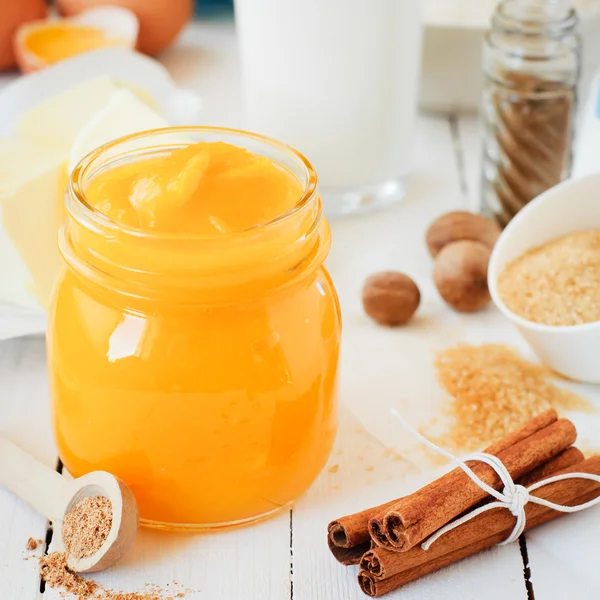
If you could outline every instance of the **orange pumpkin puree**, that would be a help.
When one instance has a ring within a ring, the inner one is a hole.
[[[155,299],[122,298],[111,286],[88,282],[69,268],[59,281],[50,313],[49,356],[56,436],[60,455],[67,469],[75,476],[99,469],[110,471],[129,484],[137,498],[142,519],[148,523],[189,527],[220,525],[255,518],[281,508],[303,492],[321,470],[332,447],[336,428],[336,379],[340,332],[339,306],[329,275],[321,265],[290,275],[289,267],[307,252],[302,244],[292,253],[281,252],[299,239],[299,222],[282,219],[300,201],[304,188],[294,174],[270,160],[223,142],[201,142],[145,158],[121,162],[92,176],[85,190],[86,202],[126,230],[160,237],[160,250],[114,235],[102,237],[78,230],[77,244],[143,269],[154,268]],[[203,270],[205,290],[212,294],[227,282],[227,293],[181,304],[177,287],[163,285],[160,274],[165,264],[182,268],[199,265]],[[212,245],[212,252],[178,252],[181,240],[192,235]],[[260,226],[281,219],[277,232],[261,234]],[[256,239],[250,246],[233,243],[256,231]],[[285,272],[286,285],[279,285]]]

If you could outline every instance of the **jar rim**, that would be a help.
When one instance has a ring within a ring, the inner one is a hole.
[[[96,149],[79,162],[71,175],[66,201],[68,216],[59,236],[59,248],[68,266],[85,280],[100,284],[128,297],[149,298],[172,296],[173,289],[178,293],[178,303],[197,303],[200,297],[204,303],[211,299],[221,302],[235,289],[250,296],[258,289],[272,289],[281,288],[322,263],[329,248],[330,236],[317,186],[317,176],[309,161],[301,154],[289,146],[261,135],[236,129],[194,126],[161,128],[123,137]],[[190,145],[197,141],[230,142],[255,153],[269,158],[298,177],[302,187],[302,195],[291,208],[271,219],[240,231],[224,232],[214,235],[204,233],[148,231],[115,221],[89,203],[85,193],[89,180],[104,170],[109,170],[124,161],[140,159]]]
[[[545,12],[543,16],[535,16],[526,12],[531,9],[536,9],[535,3],[512,6],[512,0],[506,0],[499,3],[492,19],[492,24],[494,28],[506,34],[516,34],[528,37],[538,37],[548,35],[555,37],[561,37],[572,33],[578,25],[579,20],[578,13],[572,5],[561,6],[559,2],[542,5]]]
[[[97,161],[108,152],[128,143],[167,134],[220,134],[254,140],[284,153],[296,160],[305,172],[306,182],[303,186],[303,193],[299,200],[289,209],[266,222],[238,231],[220,233],[218,237],[223,240],[247,234],[255,234],[278,224],[302,210],[313,198],[317,190],[318,180],[317,174],[309,160],[301,153],[289,145],[266,136],[241,129],[211,126],[170,126],[168,127],[149,130],[124,136],[102,145],[89,153],[78,162],[70,175],[67,196],[67,208],[72,217],[83,225],[82,221],[110,231],[117,231],[136,238],[148,240],[157,239],[165,240],[170,239],[182,241],[189,240],[215,239],[209,234],[201,234],[190,232],[157,232],[133,227],[111,219],[87,201],[83,183]]]

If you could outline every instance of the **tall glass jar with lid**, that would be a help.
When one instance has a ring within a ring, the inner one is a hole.
[[[482,103],[483,137],[482,182],[482,208],[484,213],[493,217],[503,226],[527,203],[542,192],[569,176],[571,168],[578,81],[580,70],[580,46],[577,15],[569,0],[503,0],[498,6],[485,39],[483,61],[485,84]]]

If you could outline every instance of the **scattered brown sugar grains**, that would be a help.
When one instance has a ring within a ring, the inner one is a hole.
[[[27,542],[26,545],[26,550],[31,551],[32,551],[36,550],[39,546],[43,544],[43,540],[38,540],[32,537],[30,537]]]
[[[600,321],[600,229],[577,232],[561,237],[528,251],[507,266],[498,279],[498,289],[500,296],[508,308],[517,315],[534,322],[556,326],[576,325]]]
[[[480,449],[495,439],[499,439],[537,414],[551,407],[566,410],[592,410],[590,402],[568,390],[562,389],[551,382],[552,372],[543,366],[523,359],[517,350],[498,344],[485,344],[480,346],[460,345],[439,352],[435,362],[438,380],[444,390],[453,398],[449,410],[453,423],[450,432],[439,442],[450,447],[470,451]]]
[[[68,554],[78,559],[89,557],[100,549],[106,540],[111,529],[112,523],[112,506],[110,500],[102,496],[86,497],[77,504],[66,514],[63,525],[63,541]]]
[[[63,552],[52,552],[39,560],[41,576],[47,586],[58,589],[61,597],[67,600],[176,600],[184,598],[195,590],[185,589],[171,589],[174,587],[180,587],[178,583],[169,584],[166,590],[154,584],[147,584],[144,592],[125,592],[106,589],[93,580],[89,579],[70,570],[67,564],[67,555]]]

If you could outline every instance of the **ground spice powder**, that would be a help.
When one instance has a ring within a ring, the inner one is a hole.
[[[438,354],[435,363],[439,382],[444,390],[453,398],[449,410],[453,422],[449,434],[438,439],[439,443],[451,448],[469,451],[480,449],[492,441],[501,438],[534,416],[552,407],[565,410],[593,410],[589,401],[567,390],[554,385],[550,379],[555,375],[544,366],[526,361],[515,349],[499,344],[485,344],[480,346],[460,345],[446,349]]]
[[[186,597],[187,593],[193,590],[177,591],[166,591],[156,585],[147,585],[148,589],[143,592],[128,592],[109,590],[104,588],[96,582],[70,570],[67,564],[67,554],[62,552],[53,552],[40,559],[40,568],[41,576],[47,586],[59,589],[62,598],[76,600],[178,600]]]
[[[66,553],[53,552],[40,559],[40,571],[42,579],[46,582],[47,586],[54,588],[59,588],[62,592],[66,592],[73,595],[79,600],[87,600],[94,597],[94,595],[99,588],[98,584],[92,580],[86,579],[70,570],[67,565],[67,557]],[[61,593],[63,597],[67,596]]]
[[[110,532],[112,524],[112,506],[110,500],[102,496],[86,497],[77,504],[66,514],[63,525],[63,541],[68,554],[78,559],[89,557],[100,549],[106,540]]]

